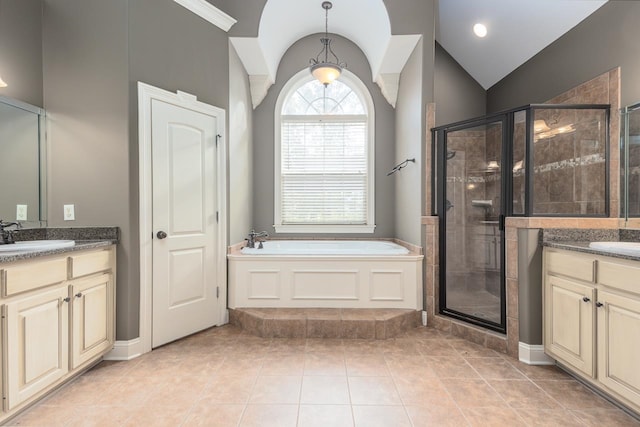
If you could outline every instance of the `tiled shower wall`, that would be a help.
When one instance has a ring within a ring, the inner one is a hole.
[[[619,142],[620,74],[619,69],[614,69],[548,101],[553,104],[611,104],[610,129],[610,174],[609,178],[610,192],[610,218],[569,218],[555,217],[507,218],[506,224],[507,336],[498,334],[450,318],[438,315],[439,270],[438,241],[438,218],[431,216],[423,217],[425,241],[423,246],[425,251],[425,289],[428,323],[434,327],[512,356],[518,358],[519,331],[517,249],[518,245],[517,230],[521,228],[640,228],[640,219],[634,219],[626,222],[619,219],[620,195],[620,149]],[[425,164],[430,165],[431,137],[430,132],[427,136],[427,158]],[[426,212],[431,212],[430,199],[430,179],[427,183],[427,201]],[[431,129],[435,122],[428,111],[427,120]]]

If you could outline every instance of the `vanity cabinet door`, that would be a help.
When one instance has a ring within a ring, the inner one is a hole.
[[[590,377],[594,377],[595,335],[594,312],[595,290],[593,286],[585,285],[579,282],[565,279],[550,275],[545,275],[544,300],[545,305],[544,322],[544,331],[545,351],[554,357],[579,370]]]
[[[597,308],[598,331],[598,380],[608,388],[636,405],[640,405],[640,371],[638,367],[638,360],[640,356],[640,298],[634,298],[617,294],[601,289],[598,294],[598,303],[602,305]]]
[[[92,277],[72,282],[72,292],[71,296],[73,300],[72,315],[72,353],[71,358],[72,370],[102,354],[113,347],[115,330],[114,325],[114,284],[112,274],[102,274]]]
[[[69,327],[68,320],[69,310],[68,287],[62,286],[33,296],[15,300],[5,305],[6,329],[6,396],[5,409],[10,410],[55,383],[68,372],[68,335]]]

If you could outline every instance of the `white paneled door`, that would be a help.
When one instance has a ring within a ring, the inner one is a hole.
[[[218,262],[217,243],[217,190],[216,155],[217,117],[155,99],[151,102],[152,210],[153,250],[152,273],[153,278],[152,295],[152,346],[156,347],[201,330],[215,325],[220,317],[217,295]]]

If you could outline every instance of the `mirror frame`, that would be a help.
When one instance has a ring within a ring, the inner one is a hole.
[[[46,227],[47,215],[47,152],[46,129],[46,111],[42,108],[30,104],[16,99],[0,95],[0,103],[8,105],[38,115],[38,143],[39,159],[38,163],[39,187],[39,210],[38,221],[27,221],[23,222],[24,228],[39,228]]]

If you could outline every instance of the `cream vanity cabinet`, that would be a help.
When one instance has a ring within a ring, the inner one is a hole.
[[[551,248],[544,248],[544,343],[546,352],[595,386],[608,393],[636,411],[640,410],[640,371],[636,364],[640,357],[640,261],[636,261]]]
[[[115,247],[111,245],[105,248],[76,251],[61,255],[24,260],[0,265],[0,291],[2,300],[3,340],[3,408],[7,413],[28,403],[96,361],[113,347],[115,336]]]

